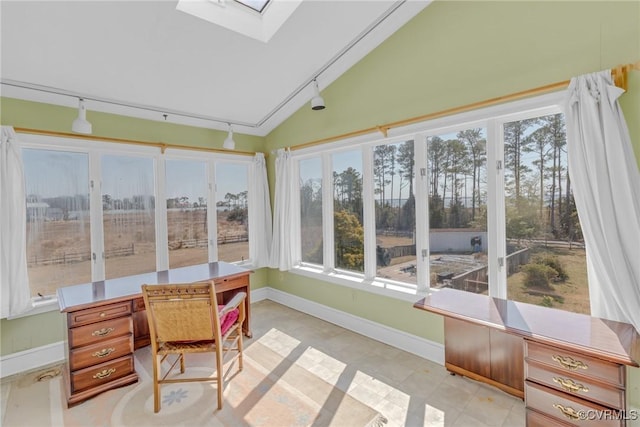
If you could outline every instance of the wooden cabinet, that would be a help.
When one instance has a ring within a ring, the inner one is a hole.
[[[626,374],[624,365],[596,358],[578,352],[541,344],[526,339],[525,365],[526,385],[526,400],[527,412],[536,412],[571,425],[587,425],[620,426],[625,424],[620,414],[626,408],[625,389]]]
[[[448,370],[498,387],[507,392],[525,399],[527,426],[570,426],[575,425],[624,426],[626,410],[626,366],[640,366],[640,336],[632,325],[564,311],[450,289],[442,289],[415,303],[413,307],[445,316],[445,364]]]
[[[147,319],[145,306],[143,298],[140,297],[133,300],[132,310],[133,309],[132,317],[134,333],[134,350],[145,346],[150,345],[150,333]]]
[[[522,398],[524,394],[523,339],[482,325],[451,318],[445,318],[445,367],[451,372],[491,384],[509,393]]]
[[[219,278],[214,281],[215,285],[216,293],[218,304],[223,305],[227,303],[239,291],[244,290],[246,293],[246,297],[244,302],[245,314],[246,319],[243,325],[243,331],[244,335],[250,338],[251,337],[250,324],[250,308],[249,274],[233,277],[223,277]]]
[[[144,302],[141,293],[141,284],[170,283],[188,283],[214,280],[219,304],[224,304],[240,291],[246,292],[245,307],[246,317],[243,330],[246,336],[251,336],[250,325],[250,295],[249,270],[222,262],[212,263],[85,284],[59,288],[57,292],[60,309],[65,315],[67,358],[67,368],[64,372],[67,402],[68,406],[73,406],[105,391],[133,383],[138,380],[134,364],[134,350],[150,344],[150,337]]]
[[[68,358],[68,369],[65,373],[65,385],[68,405],[72,406],[106,390],[136,382],[138,378],[135,372],[133,356],[134,347],[132,314],[132,306],[130,300],[111,304],[106,304],[68,311],[66,315]]]

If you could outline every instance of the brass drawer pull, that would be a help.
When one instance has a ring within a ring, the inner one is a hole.
[[[558,355],[553,355],[552,360],[556,361],[562,366],[567,369],[573,370],[580,369],[587,369],[588,367],[584,362],[574,359],[569,356],[565,357]]]
[[[104,318],[106,315],[106,313],[102,312],[99,314],[99,317]]]
[[[105,336],[109,334],[115,330],[115,329],[110,327],[108,328],[102,328],[101,330],[97,330],[92,333],[92,336]]]
[[[572,379],[564,379],[560,377],[553,377],[553,381],[559,384],[564,390],[575,393],[582,391],[586,393],[590,390],[582,384],[574,382]]]
[[[571,407],[566,407],[560,404],[553,404],[553,407],[559,410],[563,413],[563,415],[570,419],[575,420],[576,420],[580,419],[580,415],[578,411],[577,411]]]
[[[92,356],[100,358],[105,357],[109,355],[116,350],[114,349],[116,348],[110,348],[106,349],[102,349],[101,351],[94,352],[92,355]]]
[[[116,372],[116,370],[115,368],[111,368],[109,369],[105,369],[102,371],[93,375],[93,378],[96,379],[102,379],[107,378],[112,374]]]

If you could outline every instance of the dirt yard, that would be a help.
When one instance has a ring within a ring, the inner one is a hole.
[[[28,247],[28,272],[33,296],[54,294],[58,287],[91,282],[91,268],[89,236],[89,224],[76,220],[46,221],[28,224],[28,236],[34,237]],[[134,215],[116,218],[105,215],[104,225],[105,249],[108,255],[105,261],[106,278],[113,278],[156,271],[154,223],[150,215]],[[206,217],[205,210],[186,212],[169,212],[169,258],[170,268],[174,268],[207,262]],[[249,254],[248,240],[218,244],[218,259],[229,262],[247,259]],[[246,225],[235,222],[227,221],[225,212],[219,212],[218,221],[218,238],[232,240],[244,239],[247,233]],[[186,241],[199,242],[200,246],[183,247]]]

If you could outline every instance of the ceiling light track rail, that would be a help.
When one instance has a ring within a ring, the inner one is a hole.
[[[308,79],[297,88],[286,98],[280,103],[270,112],[256,124],[257,127],[261,126],[274,116],[282,108],[311,84],[315,84],[317,87],[317,78],[332,66],[368,35],[393,14],[398,8],[404,4],[407,0],[401,0],[396,2],[355,38],[339,52],[327,63],[314,73],[312,77]]]
[[[166,115],[171,115],[212,122],[227,126],[229,124],[251,128],[258,128],[256,124],[232,121],[226,119],[201,115],[175,110],[140,104],[128,103],[111,99],[78,93],[57,88],[25,82],[7,79],[1,79],[0,84],[25,89],[48,93],[56,95],[85,100],[106,104],[146,111],[159,113],[166,121]]]

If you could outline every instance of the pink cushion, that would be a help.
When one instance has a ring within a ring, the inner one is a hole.
[[[220,320],[221,332],[223,336],[229,329],[237,320],[239,317],[239,309],[235,309],[230,311],[225,314]],[[219,304],[219,311],[225,306]]]

